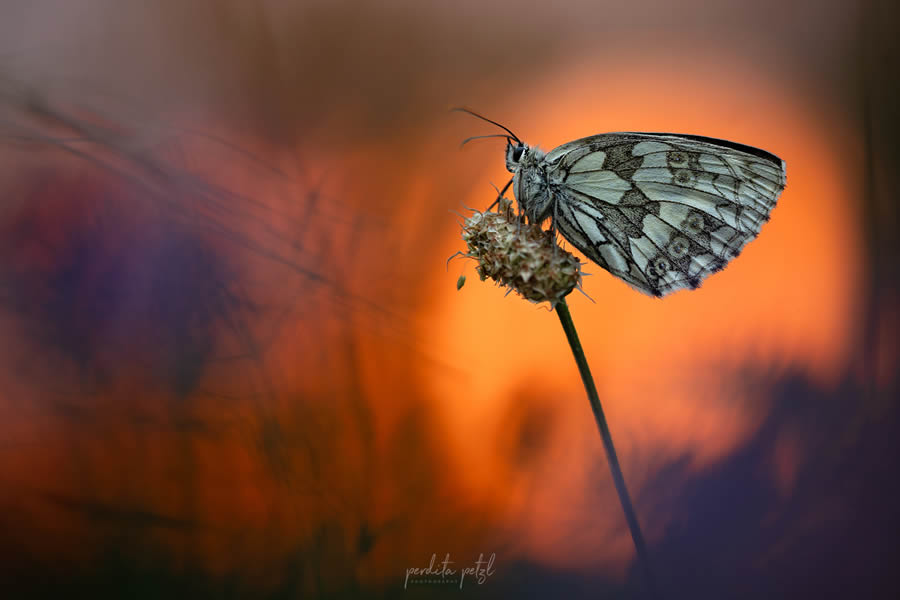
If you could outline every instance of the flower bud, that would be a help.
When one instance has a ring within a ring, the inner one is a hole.
[[[509,288],[531,302],[549,302],[552,307],[580,284],[582,274],[580,260],[557,245],[551,232],[544,230],[539,225],[526,223],[523,217],[514,214],[509,200],[501,198],[497,212],[487,212],[473,211],[473,215],[465,220],[462,226],[462,237],[469,249],[465,256],[475,259],[479,263],[476,269],[482,281],[489,278],[501,285]]]

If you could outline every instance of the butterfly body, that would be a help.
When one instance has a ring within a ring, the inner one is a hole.
[[[737,143],[694,135],[622,132],[597,135],[570,142],[545,153],[518,140],[507,142],[506,165],[513,174],[513,190],[520,207],[532,222],[540,223],[551,217],[555,229],[587,257],[642,292],[659,297],[680,289],[698,287],[704,278],[724,268],[761,230],[785,185],[785,162],[769,152]]]

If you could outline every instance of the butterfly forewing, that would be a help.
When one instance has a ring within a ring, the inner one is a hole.
[[[539,164],[550,184],[547,191],[555,202],[554,219],[558,231],[589,258],[644,293],[659,296],[684,288],[696,288],[705,277],[721,269],[759,233],[785,184],[784,163],[778,157],[759,149],[713,138],[675,134],[609,133],[570,142],[550,151]],[[525,205],[537,201],[531,189],[516,187],[522,194],[518,200]]]

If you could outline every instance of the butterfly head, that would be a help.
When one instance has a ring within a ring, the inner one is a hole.
[[[529,151],[529,147],[528,145],[517,140],[513,144],[513,140],[507,139],[506,158],[506,167],[511,173],[515,173],[518,168],[519,164]]]
[[[452,110],[466,113],[486,122],[490,123],[502,129],[505,133],[473,136],[468,138],[462,142],[463,145],[475,139],[502,137],[507,139],[506,158],[506,163],[507,169],[514,174],[519,169],[519,164],[528,154],[530,150],[529,146],[521,141],[510,129],[467,108],[456,108]]]

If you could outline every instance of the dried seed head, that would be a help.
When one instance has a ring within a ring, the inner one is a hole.
[[[553,306],[581,283],[581,263],[577,258],[557,245],[551,233],[534,224],[526,224],[523,218],[513,213],[510,200],[500,199],[498,212],[484,212],[474,211],[472,216],[465,220],[462,227],[462,237],[469,249],[465,255],[478,261],[477,271],[482,280],[489,278],[515,291],[524,298],[535,303],[548,302]]]

